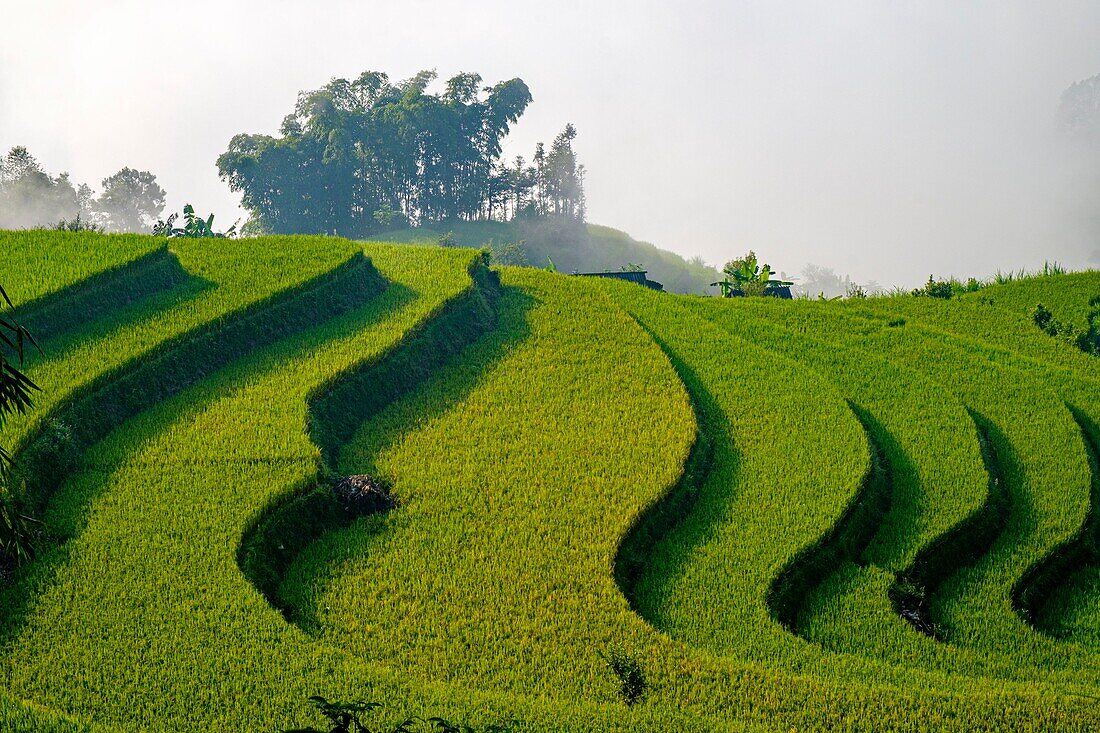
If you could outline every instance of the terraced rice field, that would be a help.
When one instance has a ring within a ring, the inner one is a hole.
[[[305,702],[310,695],[381,702],[378,723],[431,713],[479,727],[510,721],[515,730],[1100,730],[1100,482],[1100,364],[1033,325],[1031,315],[1040,300],[1061,320],[1083,325],[1100,273],[1028,279],[945,301],[906,297],[830,303],[671,296],[628,284],[514,268],[489,269],[479,252],[315,238],[195,241],[38,232],[0,234],[0,279],[43,346],[28,370],[42,388],[32,414],[6,424],[0,439],[20,456],[17,490],[45,522],[48,537],[37,559],[0,585],[0,731],[271,731],[317,723]],[[338,477],[367,474],[390,486],[393,508],[353,518],[329,488]],[[623,647],[643,668],[649,686],[643,702],[627,707],[602,653]]]

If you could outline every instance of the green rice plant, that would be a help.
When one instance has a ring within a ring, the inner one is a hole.
[[[398,658],[410,666],[430,655],[416,652],[423,647],[410,646],[407,638],[396,637],[386,648],[378,648],[387,632],[386,617],[375,617],[370,623],[371,644],[364,644],[355,638],[366,629],[356,619],[356,609],[360,609],[365,592],[383,600],[399,592],[407,602],[424,595],[426,604],[414,606],[418,609],[418,619],[433,609],[428,599],[439,598],[444,592],[449,604],[439,606],[439,614],[458,613],[466,620],[466,614],[455,609],[463,597],[460,592],[443,590],[451,586],[444,579],[470,577],[481,571],[474,566],[464,564],[439,575],[398,549],[405,544],[421,548],[417,557],[451,557],[455,550],[439,543],[440,533],[432,531],[442,526],[451,526],[446,509],[439,514],[439,502],[448,507],[453,500],[444,493],[432,491],[429,500],[421,499],[437,509],[428,515],[413,511],[407,498],[399,501],[407,507],[380,523],[369,523],[323,540],[319,547],[312,548],[298,561],[297,570],[290,573],[295,584],[304,583],[300,593],[305,600],[300,605],[311,605],[320,612],[307,627],[331,643],[349,646],[358,654],[376,655],[380,658]],[[417,425],[417,416],[425,414],[427,405],[434,405],[439,398],[429,396],[438,391],[445,394],[443,387],[428,384],[422,400],[413,400],[392,418],[394,427],[383,429],[379,436],[379,423],[372,424],[370,432],[370,449],[364,441],[363,462],[348,463],[347,471],[377,472],[379,465],[369,457],[389,440],[396,440],[400,448],[385,449],[386,461],[396,473],[395,489],[400,496],[402,489],[400,476],[421,463],[423,456],[434,455],[447,456],[453,453],[461,457],[465,451],[453,444],[436,445],[424,438],[413,440],[399,437],[404,430],[400,426]],[[503,659],[517,659],[521,653],[511,647],[499,649],[499,666],[491,660],[482,660],[482,673],[475,678],[483,686],[489,679],[498,685],[509,685],[508,676],[493,670],[514,668],[514,661],[507,666]],[[499,413],[499,434],[505,436],[515,433],[527,436],[532,428],[520,427],[525,423],[506,407],[510,402],[503,396],[493,401],[493,413]],[[463,624],[488,625],[508,623],[502,619],[513,619],[518,612],[509,612],[505,601],[495,596],[489,608],[498,610],[503,616],[487,613],[482,602],[477,604],[477,615],[486,616],[485,621],[477,622],[467,620]],[[424,466],[415,470],[419,478],[410,479],[406,489],[415,488],[419,495],[439,480],[423,478],[423,472],[439,471],[439,475],[450,475],[447,471]],[[531,374],[529,362],[523,361],[505,370],[479,393],[494,394],[487,387],[508,384],[507,376],[514,368],[518,373]],[[461,425],[465,435],[469,435],[471,426],[476,426],[476,436],[482,436],[485,429],[492,435],[493,425],[481,427],[477,419],[455,417],[455,426]],[[494,474],[477,480],[480,486],[497,482],[507,485],[518,482],[507,475],[496,475],[501,468],[493,463]],[[477,537],[482,530],[473,527],[453,530],[441,536]],[[507,589],[513,581],[495,581],[471,582],[475,588],[496,587],[499,582]],[[555,626],[554,638],[562,645],[570,626]],[[567,656],[546,664],[547,670],[571,665]],[[428,627],[446,626],[450,623],[445,616],[436,619],[424,620]],[[424,429],[432,433],[448,434],[445,424],[437,426],[430,423]],[[469,511],[462,511],[461,496],[456,496],[460,503],[452,509],[455,518],[469,516]],[[568,679],[554,676],[553,686],[557,690],[569,683]],[[682,327],[687,334],[700,332],[695,323],[690,321]],[[456,661],[449,668],[461,667],[457,660],[462,658],[461,650],[456,648],[450,657]],[[668,309],[670,305],[666,300],[656,299],[653,308]],[[508,523],[509,532],[519,532],[522,522]],[[471,395],[470,402],[477,405],[484,398]],[[322,578],[320,587],[311,579],[314,573]],[[529,404],[517,395],[511,403]],[[395,438],[384,438],[387,430],[394,430]],[[473,557],[481,557],[484,550],[473,550]],[[439,578],[424,585],[422,578]],[[491,542],[498,535],[489,532],[487,539]],[[575,295],[571,308],[580,308]],[[387,554],[396,554],[392,561],[384,559]],[[383,425],[390,424],[385,414],[382,419]],[[468,631],[461,637],[468,640],[471,636]],[[418,532],[417,526],[425,527],[425,532]],[[548,450],[549,457],[555,455],[555,451]],[[484,600],[484,595],[477,595],[477,600]],[[670,314],[670,322],[678,320]],[[341,546],[352,542],[350,548]],[[905,678],[912,679],[909,671]],[[406,516],[412,511],[416,516]]]
[[[86,327],[109,318],[121,310],[147,304],[157,297],[185,285],[189,277],[176,256],[164,247],[100,272],[93,273],[79,282],[24,303],[16,311],[17,317],[35,336],[43,351],[59,347],[58,341]]]
[[[122,266],[156,250],[160,244],[151,238],[135,235],[102,235],[90,232],[67,233],[38,230],[0,232],[0,250],[4,255],[0,262],[0,272],[8,294],[16,307],[63,290],[93,275]]]
[[[949,324],[951,328],[968,330],[990,344],[996,344],[998,360],[1012,359],[1031,372],[1041,373],[1045,382],[1065,399],[1081,405],[1081,400],[1089,401],[1090,407],[1085,411],[1095,413],[1098,409],[1092,396],[1096,390],[1086,383],[1095,373],[1086,367],[1082,370],[1067,351],[1050,348],[1049,342],[1034,344],[1036,338],[1045,339],[1034,330],[1025,330],[1025,304],[1030,297],[1029,283],[1023,282],[1007,290],[990,291],[997,293],[998,299],[969,304],[979,307],[960,308],[955,322]],[[1085,293],[1096,286],[1095,274],[1078,276],[1065,276],[1059,280],[1061,285],[1074,285],[1079,282]],[[1010,356],[1003,350],[1010,344],[1017,349],[1027,346],[1027,357]],[[1034,358],[1042,358],[1044,362],[1053,362],[1051,366],[1035,362]],[[1001,301],[1013,306],[1006,310],[996,301]],[[1045,291],[1049,294],[1061,294],[1059,289]],[[1079,371],[1081,378],[1073,378],[1074,371]],[[1087,297],[1081,297],[1078,303],[1087,302]],[[1013,293],[1020,288],[1023,293]]]
[[[1003,285],[1028,280],[1034,280],[1038,278],[1055,276],[1068,274],[1068,269],[1057,262],[1052,262],[1044,261],[1043,267],[1035,272],[1031,272],[1024,268],[1018,270],[1002,272],[998,270],[990,284]]]

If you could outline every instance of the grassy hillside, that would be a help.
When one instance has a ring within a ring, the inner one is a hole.
[[[58,233],[0,235],[0,284],[22,282],[17,310],[46,337],[29,370],[43,390],[32,413],[5,425],[0,440],[17,448],[21,470],[14,489],[47,527],[38,558],[0,584],[0,731],[278,730],[310,724],[309,695],[384,703],[371,720],[392,725],[413,714],[436,714],[480,728],[512,719],[517,730],[1094,730],[1100,727],[1099,467],[1100,381],[1096,359],[1041,331],[1031,319],[1038,299],[1066,322],[1084,323],[1100,273],[1022,280],[946,301],[909,297],[832,302],[684,297],[619,283],[516,267],[490,268],[475,250],[313,238],[174,242]],[[389,509],[357,517],[330,487],[340,477],[366,474],[387,489]],[[617,646],[641,665],[648,687],[642,702],[627,707],[604,655]],[[506,230],[472,226],[460,236],[485,241]]]
[[[684,294],[706,294],[714,290],[708,286],[720,278],[715,268],[695,262],[646,242],[637,241],[624,232],[607,227],[594,225],[569,225],[545,221],[519,221],[507,223],[486,222],[460,222],[444,229],[407,229],[379,235],[372,241],[434,244],[447,234],[452,234],[456,246],[475,248],[489,246],[498,249],[512,243],[522,243],[519,252],[509,252],[504,258],[504,264],[522,264],[545,269],[551,261],[559,272],[568,273],[577,272],[616,271],[631,265],[640,265],[648,271],[648,278],[662,283],[666,291]]]

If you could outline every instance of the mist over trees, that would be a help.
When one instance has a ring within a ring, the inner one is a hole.
[[[25,147],[16,146],[0,162],[0,229],[23,229],[55,224],[58,220],[73,218],[88,206],[92,197],[92,191],[85,185],[74,186],[66,172],[54,178],[46,173],[35,158]]]
[[[356,238],[399,227],[482,220],[506,221],[519,217],[555,216],[580,221],[585,218],[584,171],[572,149],[577,130],[569,124],[549,147],[539,144],[530,163],[520,156],[510,163],[501,162],[502,141],[533,99],[527,85],[518,78],[483,87],[481,75],[463,72],[446,81],[442,93],[428,92],[438,75],[427,70],[395,84],[382,72],[366,71],[354,80],[334,79],[319,90],[301,92],[293,113],[284,118],[279,136],[238,134],[218,161],[219,172],[252,215],[251,230],[273,233],[332,233]]]
[[[70,224],[79,218],[85,224],[110,232],[148,232],[165,205],[165,191],[157,184],[155,174],[126,167],[102,181],[102,191],[99,196],[86,184],[74,184],[66,172],[55,177],[48,174],[34,156],[24,146],[15,146],[0,162],[0,229],[21,229],[57,226],[61,221]]]

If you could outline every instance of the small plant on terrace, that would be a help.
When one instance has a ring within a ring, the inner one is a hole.
[[[1078,336],[1077,343],[1079,348],[1083,351],[1094,356],[1100,356],[1100,295],[1092,297],[1089,302],[1090,310],[1087,319],[1088,325],[1088,329]]]
[[[648,689],[648,683],[640,663],[621,646],[617,645],[611,645],[606,654],[600,654],[619,681],[619,694],[624,703],[628,706],[633,706],[644,699]]]
[[[487,241],[482,251],[487,253],[488,258],[487,263],[516,266],[525,266],[529,265],[524,249],[525,240],[497,244],[491,239]]]
[[[0,480],[0,573],[5,563],[14,567],[33,559],[35,555],[35,537],[39,532],[41,524],[25,513],[18,498]]]
[[[101,225],[96,223],[78,213],[73,219],[62,219],[58,221],[54,228],[57,231],[80,232],[88,232],[103,233],[105,228]]]

